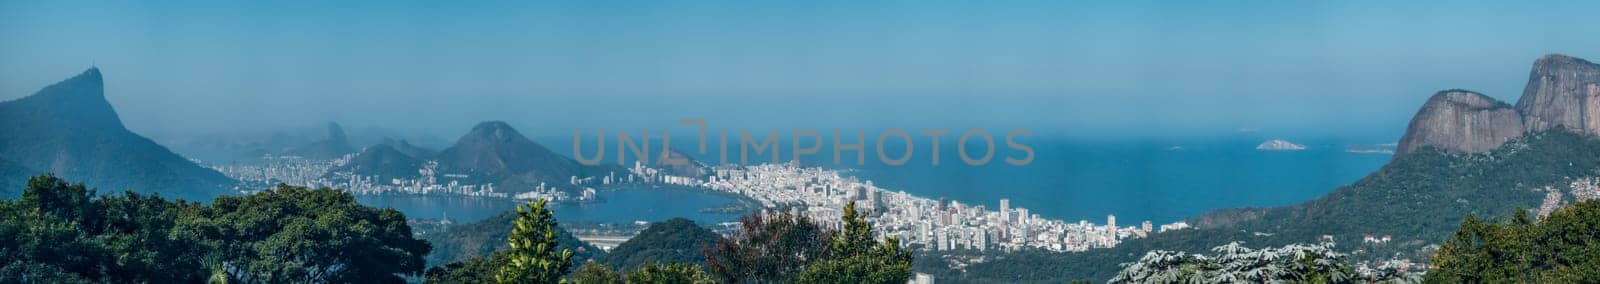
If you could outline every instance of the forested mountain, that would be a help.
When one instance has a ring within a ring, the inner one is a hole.
[[[76,76],[46,87],[32,95],[0,104],[0,160],[8,161],[11,166],[0,164],[0,180],[20,181],[37,172],[15,173],[19,168],[26,171],[50,171],[63,178],[81,182],[103,190],[131,190],[144,193],[157,193],[169,197],[184,197],[196,200],[207,200],[215,196],[230,193],[236,182],[216,171],[201,167],[158,144],[125,128],[113,107],[105,98],[103,78],[99,69],[91,68]]]
[[[587,177],[604,175],[610,172],[623,173],[623,169],[613,164],[589,166],[557,153],[527,138],[503,121],[487,121],[475,126],[452,146],[440,152],[436,157],[441,171],[453,174],[468,174],[473,181],[495,183],[498,188],[532,188],[544,182],[552,186],[568,183],[573,176]]]
[[[619,270],[631,270],[651,262],[704,264],[705,260],[703,250],[711,247],[722,236],[685,218],[674,218],[661,222],[653,223],[643,231],[595,259],[599,262]]]
[[[20,196],[22,190],[26,184],[26,179],[12,178],[26,176],[38,171],[7,160],[0,159],[0,199],[9,198]]]
[[[456,225],[439,232],[425,234],[420,237],[433,245],[433,252],[425,258],[431,266],[441,265],[452,262],[468,260],[474,258],[489,258],[496,250],[503,250],[509,247],[505,237],[512,231],[512,222],[518,217],[514,212],[505,212],[475,223]],[[557,239],[561,248],[573,250],[574,254],[573,261],[576,265],[596,256],[601,250],[578,239],[563,229],[557,228]]]
[[[376,176],[378,182],[387,182],[391,179],[413,179],[420,176],[419,170],[425,161],[407,154],[388,144],[377,144],[366,148],[345,164],[334,168],[329,171],[329,175],[336,173],[352,173],[358,176]]]

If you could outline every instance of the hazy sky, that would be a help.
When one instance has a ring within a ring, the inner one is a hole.
[[[157,136],[312,125],[333,119],[351,126],[375,126],[454,137],[480,120],[505,120],[533,136],[565,136],[574,128],[643,129],[673,127],[680,117],[706,117],[714,128],[788,129],[793,128],[1030,128],[1043,133],[1181,135],[1215,133],[1247,128],[1284,132],[1387,136],[1394,140],[1424,98],[1441,89],[1470,88],[1513,103],[1520,94],[1534,58],[1554,52],[1600,60],[1600,23],[1593,20],[1598,2],[1258,1],[1197,5],[1190,1],[1093,3],[1082,1],[867,2],[863,1],[577,1],[465,3],[454,1],[378,1],[368,4],[278,1],[0,1],[0,99],[17,98],[97,64],[106,75],[108,96],[130,128]]]

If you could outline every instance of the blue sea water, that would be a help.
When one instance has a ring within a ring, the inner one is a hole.
[[[718,207],[737,201],[729,196],[677,189],[628,188],[613,190],[602,190],[596,194],[606,202],[577,204],[573,203],[554,204],[551,208],[558,220],[613,223],[626,223],[638,221],[653,222],[678,217],[683,217],[705,224],[735,220],[741,215],[701,212],[703,208]],[[405,213],[409,218],[447,218],[460,222],[471,222],[484,219],[505,212],[515,210],[518,201],[502,198],[381,195],[357,197],[358,201],[369,206],[390,207]]]
[[[960,162],[953,149],[943,155],[939,166],[932,166],[930,157],[915,158],[905,165],[891,166],[873,162],[871,152],[868,164],[851,174],[874,181],[876,185],[935,199],[944,198],[998,210],[1000,198],[1009,198],[1011,206],[1028,208],[1031,213],[1047,218],[1104,223],[1108,215],[1114,214],[1125,225],[1147,220],[1160,224],[1178,221],[1217,209],[1287,205],[1312,200],[1340,186],[1352,183],[1380,167],[1390,159],[1390,155],[1347,153],[1344,148],[1350,145],[1371,145],[1384,142],[1371,140],[1323,139],[1289,140],[1309,147],[1300,151],[1262,151],[1254,148],[1266,139],[1253,136],[1216,138],[1091,142],[1060,140],[1027,143],[1035,150],[1035,160],[1026,166],[1013,166],[1002,162],[1005,156],[1021,157],[1022,153],[1009,151],[1001,141],[995,160],[984,166],[970,166]],[[967,150],[980,157],[982,147]]]
[[[994,159],[984,166],[964,165],[957,156],[954,137],[942,141],[940,166],[931,165],[930,144],[919,140],[913,148],[913,158],[904,165],[891,166],[878,161],[875,143],[867,143],[866,164],[857,166],[852,152],[845,152],[845,164],[833,164],[831,145],[824,145],[817,155],[802,157],[802,164],[844,170],[847,174],[873,181],[877,186],[932,199],[943,198],[997,210],[1000,198],[1009,198],[1012,207],[1022,207],[1045,218],[1104,223],[1107,215],[1115,214],[1122,225],[1147,220],[1157,223],[1171,223],[1217,209],[1289,205],[1314,199],[1340,186],[1349,184],[1379,168],[1390,159],[1390,155],[1345,153],[1346,146],[1367,146],[1389,142],[1382,139],[1286,138],[1309,148],[1301,151],[1260,151],[1254,147],[1271,137],[1244,134],[1185,139],[1145,139],[1099,140],[1035,138],[1023,141],[1034,149],[1035,159],[1025,167],[1005,164],[1004,158],[1021,156],[998,137]],[[658,221],[681,216],[705,223],[735,220],[738,215],[703,213],[699,209],[720,206],[733,201],[730,197],[696,191],[643,189],[628,189],[601,192],[604,203],[559,205],[554,208],[559,219],[604,222]],[[366,204],[395,207],[413,217],[438,218],[446,214],[459,221],[476,220],[513,209],[515,204],[503,199],[363,196]],[[708,154],[687,153],[710,164],[718,161],[714,144]],[[903,143],[887,142],[884,151],[895,157],[905,149]],[[693,139],[673,139],[678,149],[694,149]],[[784,137],[782,159],[789,159],[788,139]],[[975,145],[967,150],[977,157],[983,149]],[[738,153],[737,145],[730,145],[730,153]]]

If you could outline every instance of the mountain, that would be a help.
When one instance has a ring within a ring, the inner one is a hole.
[[[104,83],[100,69],[91,68],[78,75],[46,87],[32,95],[0,104],[0,160],[9,161],[13,168],[53,172],[62,178],[79,181],[105,192],[135,191],[196,200],[208,200],[215,196],[231,193],[235,181],[213,170],[199,166],[147,138],[126,129],[104,94]],[[19,176],[12,173],[0,178],[8,180],[25,180],[30,173]]]
[[[1155,234],[1148,238],[1128,240],[1114,248],[1092,250],[1076,253],[1025,252],[999,255],[959,271],[944,269],[939,258],[918,262],[918,271],[937,272],[940,278],[979,282],[1060,282],[1079,279],[1108,279],[1120,269],[1117,264],[1136,260],[1152,249],[1206,254],[1210,248],[1236,241],[1258,247],[1317,242],[1326,236],[1334,239],[1340,251],[1361,251],[1351,255],[1352,260],[1367,261],[1402,258],[1426,262],[1439,244],[1449,239],[1468,215],[1500,219],[1538,206],[1550,188],[1565,189],[1577,178],[1600,176],[1600,140],[1591,129],[1571,126],[1573,121],[1591,120],[1594,83],[1587,83],[1594,65],[1575,58],[1553,55],[1539,59],[1528,92],[1516,108],[1471,91],[1451,90],[1434,94],[1412,120],[1391,162],[1350,185],[1339,187],[1319,198],[1295,205],[1266,208],[1223,209],[1187,220],[1196,228]],[[1389,236],[1393,241],[1367,244],[1361,240],[1367,236]],[[1585,96],[1570,96],[1572,90],[1583,90]]]
[[[39,171],[28,168],[17,163],[6,160],[0,160],[0,198],[20,197],[22,192],[26,185],[28,176],[39,172]]]
[[[337,159],[342,157],[355,151],[342,127],[338,123],[330,122],[327,127],[325,139],[321,140],[289,150],[286,154],[295,155],[315,159]]]
[[[1449,90],[1439,92],[1429,98],[1413,118],[1399,143],[1395,156],[1402,156],[1424,147],[1433,147],[1452,153],[1478,153],[1492,149],[1511,139],[1521,136],[1524,131],[1522,116],[1510,105],[1479,93],[1462,90]]]
[[[1540,131],[1560,125],[1581,133],[1600,134],[1600,65],[1578,58],[1556,54],[1551,54],[1540,58],[1535,63],[1522,96],[1517,103],[1516,108],[1524,117],[1526,128],[1531,131]]]
[[[672,263],[687,263],[704,264],[705,258],[702,249],[710,247],[719,239],[720,235],[687,219],[681,218],[674,218],[669,220],[652,224],[637,235],[622,243],[605,254],[596,258],[597,261],[620,271],[629,270],[651,262]]]
[[[663,154],[664,158],[657,161],[652,161],[655,167],[664,170],[668,175],[687,177],[705,177],[710,175],[714,172],[710,167],[694,159],[690,156],[673,148],[668,148],[667,153]]]
[[[474,223],[455,225],[442,231],[424,234],[420,238],[430,243],[433,249],[426,259],[429,267],[474,258],[487,258],[496,251],[510,248],[505,238],[510,234],[513,221],[517,218],[514,212],[505,212]],[[574,251],[573,263],[575,268],[602,251],[578,239],[557,225],[557,242],[560,248]]]
[[[1502,143],[1528,132],[1541,131],[1557,127],[1563,127],[1578,133],[1600,135],[1600,66],[1582,59],[1551,53],[1536,60],[1522,96],[1514,107],[1479,93],[1462,90],[1448,90],[1437,93],[1427,101],[1414,117],[1400,142],[1395,156],[1399,157],[1425,147],[1432,147],[1452,153],[1480,153],[1497,147]]]
[[[414,145],[403,139],[395,140],[385,139],[381,144],[385,144],[406,155],[421,160],[426,160],[431,159],[439,153],[433,149],[429,149],[425,147]]]
[[[345,172],[352,173],[358,176],[377,176],[377,181],[385,183],[389,180],[398,178],[407,179],[414,179],[420,176],[419,169],[423,167],[424,160],[409,155],[388,144],[377,144],[366,148],[346,163],[330,170],[330,174],[337,172]]]
[[[497,187],[510,189],[535,187],[542,181],[552,185],[567,184],[572,176],[602,176],[609,171],[624,172],[614,165],[585,166],[574,160],[554,152],[522,135],[505,122],[487,121],[475,126],[452,146],[440,152],[436,157],[441,172],[449,174],[466,174],[475,181],[496,183]]]

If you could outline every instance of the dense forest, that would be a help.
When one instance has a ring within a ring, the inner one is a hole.
[[[606,253],[596,258],[597,262],[619,270],[629,270],[658,262],[694,264],[704,265],[705,259],[702,251],[712,246],[721,236],[715,232],[700,226],[694,222],[683,218],[674,218],[666,221],[654,223],[636,235]]]
[[[100,195],[96,190],[47,174],[30,178],[17,200],[0,201],[0,283],[350,283],[398,283],[421,280],[432,283],[553,283],[563,281],[583,283],[693,283],[779,281],[814,283],[903,283],[910,277],[911,255],[893,238],[877,240],[864,216],[858,215],[852,203],[845,208],[844,228],[833,231],[800,217],[753,215],[745,218],[748,232],[723,237],[681,218],[655,224],[604,259],[618,268],[580,258],[576,250],[589,250],[590,257],[600,253],[560,230],[553,213],[540,201],[519,206],[517,211],[474,224],[466,224],[440,234],[444,248],[462,251],[460,260],[429,268],[423,257],[436,249],[429,242],[415,237],[400,211],[362,206],[348,193],[333,189],[313,189],[283,185],[249,195],[219,197],[206,204],[127,192],[120,195]]]
[[[401,213],[391,209],[378,209],[359,205],[351,195],[336,190],[283,186],[246,196],[216,198],[209,205],[130,193],[102,196],[80,184],[73,184],[49,174],[30,178],[19,200],[0,201],[0,283],[32,282],[51,283],[189,283],[209,281],[227,283],[336,282],[404,282],[404,275],[420,275],[425,267],[422,256],[431,251],[428,243],[414,238]]]
[[[434,266],[477,258],[489,258],[496,251],[507,249],[506,237],[513,230],[511,225],[517,216],[512,212],[505,212],[477,222],[451,226],[446,230],[424,234],[419,237],[435,246],[432,252],[425,257],[428,263]],[[575,254],[573,263],[581,263],[595,257],[602,250],[578,239],[558,226],[555,231],[559,245],[564,249],[572,250]]]
[[[1600,200],[1591,200],[1560,209],[1539,220],[1534,220],[1526,214],[1518,214],[1502,222],[1487,221],[1471,215],[1463,221],[1458,231],[1443,246],[1433,259],[1432,268],[1425,280],[1432,283],[1458,283],[1467,282],[1500,283],[1518,282],[1527,283],[1580,283],[1600,280]]]

